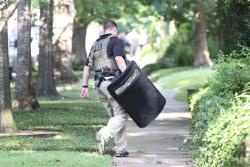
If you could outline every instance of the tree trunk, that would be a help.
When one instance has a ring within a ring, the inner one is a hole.
[[[78,17],[75,17],[73,27],[72,47],[72,53],[74,57],[73,60],[73,65],[82,65],[86,62],[87,58],[86,46],[86,33],[88,24],[81,24],[77,18]]]
[[[75,12],[73,2],[73,0],[61,0],[55,5],[54,12],[54,17],[53,34],[54,32],[53,41],[53,52],[55,60],[54,68],[55,72],[55,76],[57,80],[70,83],[79,81],[78,80],[78,78],[73,74],[72,65],[72,44],[73,24],[73,20],[75,16]]]
[[[0,33],[3,29],[4,27],[5,29],[5,25],[6,26],[9,19],[14,13],[19,3],[19,0],[10,1],[12,2],[8,7],[7,9],[6,6],[7,4],[5,0],[0,0],[0,10],[1,14],[0,18],[1,16],[0,21]]]
[[[31,13],[30,9],[31,5],[31,0],[21,0],[18,7],[18,33],[17,46],[18,44],[17,51],[17,68],[16,89],[16,100],[15,107],[18,107],[18,109],[35,109],[40,107],[36,98],[35,91],[33,86],[31,82],[32,81],[31,64],[31,50],[30,46],[31,42]]]
[[[8,52],[8,40],[7,25],[5,25],[0,33],[0,83],[0,114],[1,112],[0,119],[1,117],[0,124],[0,132],[7,133],[11,133],[17,130],[13,119],[12,113],[11,102],[10,83],[9,76],[9,71]],[[2,15],[2,11],[0,11],[0,19]]]
[[[220,21],[218,27],[218,38],[219,46],[219,50],[223,51],[224,49],[224,33],[225,27],[223,23],[221,22],[223,21]],[[217,15],[218,13],[219,17],[223,17],[219,15],[221,14],[220,13],[225,9],[223,9],[225,5],[225,4],[224,0],[218,0],[217,3]],[[223,19],[221,18],[220,18],[221,20]]]
[[[195,59],[194,66],[199,67],[209,67],[213,65],[211,60],[209,56],[209,53],[207,43],[207,35],[206,31],[207,27],[206,19],[204,13],[200,11],[199,10],[196,14],[195,33],[194,31],[195,38],[194,36],[195,42]]]
[[[53,30],[53,0],[51,0],[46,3],[45,3],[41,6],[40,7],[40,19],[42,23],[40,27],[40,32],[39,53],[39,60],[38,77],[38,81],[37,86],[38,84],[37,90],[38,96],[52,99],[58,97],[59,95],[56,89],[55,84],[53,70],[53,49],[52,51],[53,46],[52,42]]]

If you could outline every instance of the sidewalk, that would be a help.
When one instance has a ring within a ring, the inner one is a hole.
[[[138,128],[135,123],[131,119],[128,123],[128,150],[130,153],[129,157],[123,158],[119,158],[113,157],[113,166],[116,167],[168,167],[192,167],[191,159],[189,155],[188,151],[182,143],[184,139],[188,136],[190,125],[191,127],[191,114],[187,112],[187,104],[176,101],[173,97],[176,95],[176,91],[172,90],[167,90],[162,92],[165,97],[167,102],[165,107],[161,114],[157,118],[156,120],[147,127],[143,129]]]

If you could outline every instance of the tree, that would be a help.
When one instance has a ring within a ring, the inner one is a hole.
[[[74,64],[78,65],[83,63],[86,61],[87,57],[85,45],[86,41],[86,31],[89,24],[93,21],[95,21],[102,24],[105,21],[109,19],[115,19],[119,18],[127,13],[135,14],[137,11],[137,5],[138,1],[127,0],[127,1],[106,0],[102,1],[82,0],[74,0],[75,7],[77,11],[74,21],[73,37],[72,40],[73,40],[72,45],[72,52],[75,56],[74,59],[75,63]]]
[[[81,65],[85,63],[87,59],[86,44],[86,33],[88,25],[89,24],[83,24],[79,21],[79,17],[75,16],[73,26],[72,46],[73,61],[73,65]]]
[[[110,0],[102,1],[82,0],[74,0],[74,4],[77,11],[74,21],[73,34],[72,41],[73,39],[72,46],[72,52],[74,55],[74,64],[77,65],[82,64],[86,61],[87,57],[87,54],[85,46],[86,40],[86,34],[87,28],[90,22],[93,21],[99,21],[97,22],[103,21],[103,18],[107,19],[108,17],[110,18],[114,18],[112,17],[117,16],[117,9],[115,5],[115,1],[114,3]],[[114,10],[109,10],[109,9],[113,9]]]
[[[250,1],[248,0],[232,0],[228,1],[218,0],[217,5],[217,17],[219,20],[219,27],[218,25],[219,30],[220,44],[220,48],[223,52],[228,53],[232,51],[237,49],[239,44],[241,45],[250,46],[250,24],[249,20],[250,16]]]
[[[62,0],[55,4],[55,5],[53,17],[54,17],[53,32],[53,46],[54,64],[55,76],[59,81],[68,82],[70,82],[69,83],[78,81],[78,78],[73,74],[72,69],[72,35],[73,31],[72,29],[73,25],[73,21],[75,14],[75,10],[73,6],[73,0]]]
[[[154,5],[157,11],[163,16],[166,21],[175,20],[177,25],[177,26],[185,22],[190,22],[194,21],[195,22],[194,27],[195,31],[194,32],[194,39],[195,43],[194,47],[195,53],[194,57],[195,59],[194,66],[211,66],[212,62],[210,58],[207,43],[207,22],[206,18],[208,13],[215,9],[216,8],[212,5],[214,4],[214,0],[205,1],[199,0],[189,0],[185,1],[179,0],[170,0],[166,2],[165,0],[156,1],[150,0],[144,0],[143,3],[150,5]]]
[[[17,55],[17,68],[16,89],[16,102],[15,107],[17,107],[20,109],[31,109],[29,108],[35,109],[40,107],[38,101],[37,102],[34,86],[31,82],[32,81],[31,62],[31,50],[30,46],[31,42],[31,1],[29,0],[20,0],[20,2],[18,8],[18,24]]]
[[[59,95],[55,87],[55,84],[53,70],[53,45],[52,41],[53,31],[53,0],[50,0],[43,2],[40,7],[40,19],[42,23],[40,27],[40,32],[39,53],[39,62],[37,90],[38,96],[43,97],[50,98],[54,98],[58,96],[60,96]]]
[[[0,82],[1,80],[0,89],[0,119],[1,117],[0,124],[0,132],[9,133],[16,131],[16,127],[13,118],[12,113],[11,100],[10,85],[9,72],[8,51],[8,36],[7,23],[8,19],[14,12],[18,4],[18,1],[14,2],[8,9],[5,1],[0,0]]]
[[[205,2],[202,2],[201,0],[197,0],[196,8],[195,13],[195,28],[194,37],[195,55],[195,59],[194,66],[198,67],[202,66],[203,67],[209,66],[210,68],[213,64],[212,61],[211,61],[208,49],[207,38],[207,20],[205,12],[205,8],[206,4],[201,4]],[[207,4],[208,2],[208,1],[206,2]]]

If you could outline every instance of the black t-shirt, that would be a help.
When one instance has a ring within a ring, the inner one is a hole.
[[[108,57],[112,58],[113,56],[113,58],[117,56],[121,56],[125,57],[124,45],[120,39],[116,37],[111,37],[107,47],[107,51]],[[103,39],[104,39],[110,36],[112,34],[103,34],[105,35],[101,35],[99,39],[97,39],[97,41]],[[87,66],[89,62],[89,60],[88,58],[85,64]]]

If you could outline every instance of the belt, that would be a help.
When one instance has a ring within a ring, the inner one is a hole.
[[[104,69],[96,70],[95,69],[95,73],[115,73],[120,71],[116,69],[108,69],[102,68]]]

